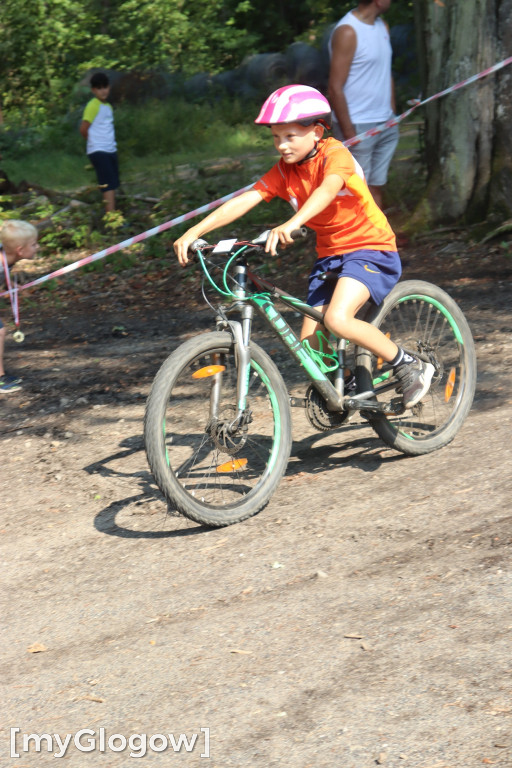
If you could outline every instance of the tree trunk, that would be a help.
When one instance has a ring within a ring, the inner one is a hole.
[[[425,109],[425,142],[428,168],[427,217],[436,222],[451,221],[464,217],[469,222],[485,218],[492,209],[500,219],[510,217],[512,210],[512,65],[488,76],[427,105]],[[512,0],[419,0],[414,4],[424,99],[491,66],[512,54],[512,31],[510,27]]]
[[[512,64],[497,74],[496,108],[492,171],[489,195],[489,213],[502,220],[512,217]],[[498,55],[501,60],[512,55],[512,0],[502,0],[498,4]]]

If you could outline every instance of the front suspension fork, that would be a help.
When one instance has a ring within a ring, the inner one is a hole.
[[[236,413],[231,426],[234,430],[245,415],[247,407],[247,401],[251,368],[250,342],[252,326],[253,310],[251,306],[244,304],[241,309],[242,321],[221,320],[217,324],[217,328],[228,327],[233,337],[235,350],[235,357],[237,365],[237,392]],[[215,381],[212,391],[210,407],[210,416],[215,418],[218,407],[222,382],[222,372],[215,375]]]

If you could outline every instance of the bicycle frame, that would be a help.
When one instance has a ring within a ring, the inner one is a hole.
[[[390,407],[373,400],[364,400],[361,395],[344,396],[344,376],[346,340],[339,339],[337,345],[338,367],[334,373],[334,385],[314,359],[310,356],[298,337],[283,316],[276,307],[272,298],[276,297],[286,305],[304,315],[323,324],[323,314],[300,300],[284,292],[268,281],[248,269],[245,258],[237,255],[234,278],[236,285],[231,295],[235,297],[230,307],[222,306],[217,309],[217,328],[229,328],[232,333],[240,363],[239,371],[237,413],[234,423],[242,418],[246,408],[246,400],[250,371],[250,342],[254,310],[258,311],[272,328],[292,356],[305,372],[315,388],[324,399],[329,410],[335,412],[360,409],[390,412]],[[220,290],[211,279],[199,249],[198,253],[203,271],[213,286],[220,292]],[[263,288],[264,292],[259,294],[251,293],[247,289],[249,280],[258,287]],[[227,319],[227,315],[237,311],[241,313],[241,322]],[[394,385],[381,384],[380,392]],[[381,378],[382,383],[390,375],[386,372]]]

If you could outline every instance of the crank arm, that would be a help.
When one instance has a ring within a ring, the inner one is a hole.
[[[394,415],[398,415],[404,412],[403,402],[401,398],[395,398],[390,402],[384,403],[380,403],[375,400],[360,400],[354,397],[351,397],[346,400],[344,404],[348,410],[363,410],[373,412],[377,412]]]

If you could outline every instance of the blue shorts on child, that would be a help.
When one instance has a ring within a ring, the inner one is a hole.
[[[340,277],[350,277],[362,283],[367,287],[373,302],[379,305],[398,281],[401,275],[401,264],[399,254],[395,251],[377,251],[364,249],[336,256],[328,256],[317,260],[310,273],[307,302],[310,306],[315,307],[330,304],[337,282],[322,280],[320,276],[326,272],[334,272]]]

